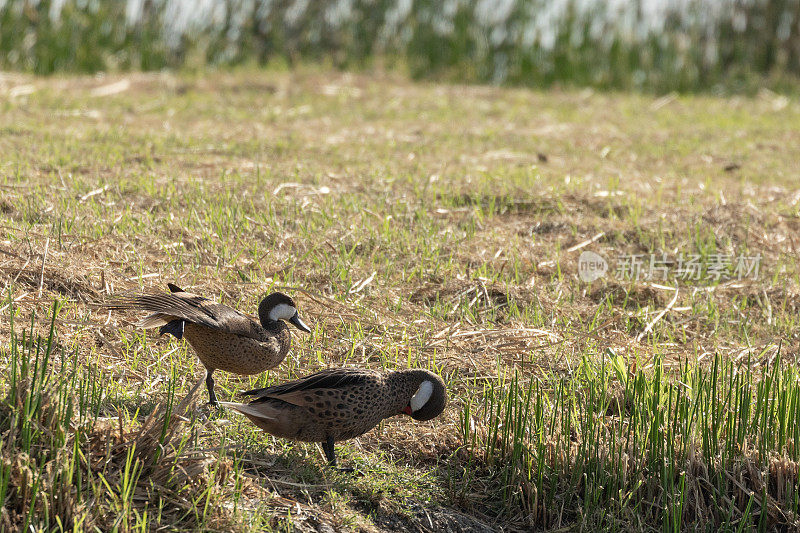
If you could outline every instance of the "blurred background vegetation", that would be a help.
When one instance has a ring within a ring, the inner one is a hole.
[[[583,86],[623,90],[746,93],[762,88],[797,91],[800,82],[800,0],[337,0],[329,2],[299,0],[0,0],[0,68],[38,73],[155,70],[167,68],[197,69],[209,66],[262,65],[289,65],[299,62],[320,62],[342,68],[399,68],[418,78],[546,87],[556,85]]]

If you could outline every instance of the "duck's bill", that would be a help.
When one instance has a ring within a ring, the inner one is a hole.
[[[299,313],[295,313],[289,320],[292,324],[300,330],[309,333],[312,331],[299,317]]]

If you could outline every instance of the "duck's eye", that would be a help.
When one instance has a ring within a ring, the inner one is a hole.
[[[411,409],[415,412],[422,408],[429,400],[433,392],[433,384],[429,381],[424,381],[410,400]]]
[[[284,303],[280,303],[273,308],[269,313],[269,320],[276,321],[280,319],[288,320],[294,316],[296,312],[296,308],[288,304]]]

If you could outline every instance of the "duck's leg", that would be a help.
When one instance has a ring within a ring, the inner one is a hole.
[[[207,369],[206,374],[206,383],[209,395],[209,400],[208,404],[219,409],[220,405],[216,396],[214,389],[215,382],[212,376],[214,369]]]
[[[335,467],[337,466],[337,461],[335,455],[334,444],[334,440],[332,437],[328,437],[327,441],[322,444],[323,450],[328,461],[330,466]]]
[[[328,461],[330,466],[337,469],[341,472],[354,472],[354,469],[351,467],[347,467],[341,468],[337,467],[337,462],[335,454],[334,445],[334,440],[332,437],[328,437],[328,439],[322,444],[323,450]]]

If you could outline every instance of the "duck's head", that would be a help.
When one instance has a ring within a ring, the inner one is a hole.
[[[418,385],[413,395],[409,398],[408,403],[402,412],[410,416],[416,420],[423,421],[431,420],[441,414],[445,409],[447,402],[447,394],[445,385],[442,378],[432,372],[425,370],[418,369],[406,371]]]
[[[259,306],[259,318],[262,325],[266,326],[279,320],[285,320],[292,324],[300,330],[309,333],[311,332],[310,328],[300,319],[296,306],[292,298],[280,292],[275,292],[265,297],[261,302]]]

